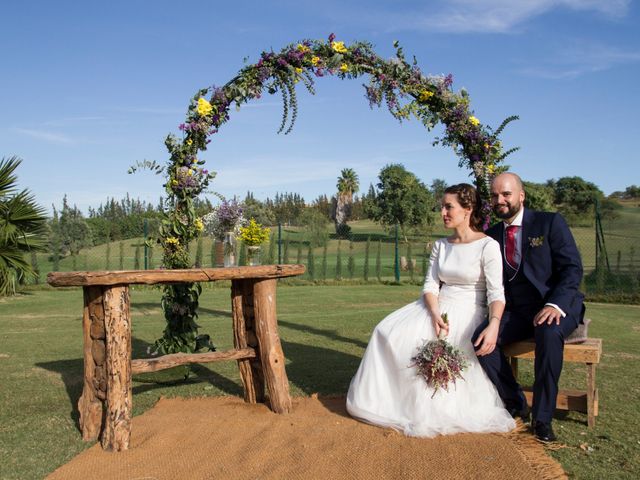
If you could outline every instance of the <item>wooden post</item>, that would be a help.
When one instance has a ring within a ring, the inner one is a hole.
[[[255,280],[253,291],[255,329],[259,346],[259,355],[261,359],[264,376],[264,380],[268,390],[270,405],[272,410],[277,413],[288,413],[291,409],[291,399],[289,393],[289,385],[285,367],[285,360],[280,341],[277,328],[276,301],[276,287],[277,281],[273,279]]]
[[[84,295],[83,322],[84,364],[84,382],[82,394],[78,402],[79,416],[79,422],[83,440],[92,441],[97,439],[102,428],[103,418],[103,407],[104,391],[100,391],[100,379],[103,375],[104,363],[100,358],[94,359],[94,352],[98,353],[100,343],[104,349],[104,311],[102,305],[102,287],[84,287],[83,291]],[[96,359],[101,363],[96,365]]]
[[[129,446],[131,430],[132,402],[131,369],[131,335],[129,290],[128,285],[104,288],[104,305],[106,336],[106,365],[107,381],[106,416],[104,429],[101,440],[103,449],[116,451],[127,450]]]
[[[513,375],[517,382],[518,374],[518,358],[516,357],[510,357],[510,364]]]
[[[597,395],[595,379],[596,371],[596,365],[592,363],[587,363],[587,419],[588,427],[595,427],[595,417],[597,414],[597,406],[596,404],[597,400],[596,395]]]
[[[248,289],[244,283],[251,283],[250,288],[253,282],[240,280],[232,280],[231,296],[232,302],[232,314],[234,341],[234,345],[236,349],[243,349],[249,347],[257,349],[257,340],[254,333],[252,313],[248,308],[244,308],[245,300],[245,293]],[[243,359],[237,361],[244,390],[244,400],[248,403],[264,402],[264,385],[259,354],[257,351],[256,359]],[[250,341],[248,334],[249,330],[252,333]]]

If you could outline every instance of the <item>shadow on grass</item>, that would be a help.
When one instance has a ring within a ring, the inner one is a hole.
[[[344,395],[352,377],[355,373],[360,362],[360,357],[327,348],[286,341],[282,340],[282,346],[286,357],[290,362],[286,367],[289,380],[299,389],[309,395],[316,393],[320,395]]]
[[[323,336],[329,339],[340,342],[350,343],[364,349],[367,345],[367,343],[362,341],[340,335],[336,333],[336,330],[318,328],[294,323],[286,321],[278,320],[278,325],[295,330],[302,331],[313,334]]]
[[[224,393],[229,395],[242,396],[243,392],[241,385],[218,373],[211,370],[202,364],[192,364],[161,371],[133,375],[133,382],[139,384],[133,387],[133,394],[139,394],[145,392],[176,385],[192,385],[205,382],[213,385]],[[134,337],[132,340],[132,356],[134,359],[143,358],[150,358],[149,352],[152,344]]]
[[[206,382],[214,386],[226,394],[242,397],[243,393],[242,386],[234,381],[212,370],[201,364],[193,364],[189,366],[179,367],[168,370],[143,374],[137,374],[133,376],[133,384],[137,384],[132,388],[133,394],[138,394],[169,386],[190,385]],[[82,358],[36,363],[36,366],[60,375],[65,387],[69,399],[70,417],[79,431],[80,429],[79,420],[78,401],[82,393],[84,373],[84,362]],[[151,344],[134,337],[132,341],[132,359],[149,358],[148,349]],[[184,375],[188,372],[189,376]]]
[[[69,414],[77,429],[80,430],[79,421],[79,412],[77,406],[78,401],[82,392],[84,372],[83,363],[83,358],[69,359],[36,363],[37,366],[46,370],[60,374],[62,380],[65,386],[66,391],[69,398],[71,410]]]

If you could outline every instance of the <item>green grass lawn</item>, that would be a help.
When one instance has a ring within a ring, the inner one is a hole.
[[[76,289],[63,290],[41,289],[0,301],[0,456],[0,479],[39,479],[91,445],[83,442],[78,429],[76,405],[82,386],[82,336],[81,325],[82,293]],[[344,394],[359,363],[373,326],[391,311],[419,297],[421,288],[414,286],[356,285],[324,286],[283,286],[278,289],[278,317],[292,395]],[[586,415],[578,413],[558,414],[554,427],[560,438],[559,448],[550,452],[574,479],[640,478],[640,432],[637,427],[640,390],[640,307],[605,304],[589,304],[588,315],[592,320],[590,335],[604,338],[604,356],[597,375],[600,403],[600,412],[595,429],[586,428]],[[138,415],[153,406],[160,396],[195,396],[242,395],[235,361],[194,366],[191,378],[184,382],[182,368],[161,372],[134,376],[134,414]],[[164,328],[159,302],[160,291],[146,286],[132,290],[133,343],[134,357],[145,356],[146,349]],[[232,348],[229,289],[205,287],[201,300],[201,331],[210,334],[220,349]],[[566,364],[561,384],[566,387],[582,387],[586,374],[580,365]],[[530,362],[521,362],[524,382],[532,380]]]

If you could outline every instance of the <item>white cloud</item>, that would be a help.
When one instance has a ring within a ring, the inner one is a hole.
[[[621,18],[627,14],[631,0],[455,0],[448,0],[435,5],[431,4],[428,10],[384,14],[372,12],[363,15],[371,21],[375,21],[379,24],[383,16],[386,25],[394,25],[391,30],[426,30],[430,32],[465,33],[510,33],[529,20],[557,9],[563,8],[578,11],[592,11],[610,18]]]
[[[62,144],[72,144],[77,142],[70,137],[57,133],[50,132],[41,130],[27,129],[21,128],[12,128],[15,132],[29,136],[36,139],[41,140],[48,142]]]
[[[551,79],[557,79],[574,78],[585,74],[603,71],[622,65],[640,62],[640,51],[626,50],[610,46],[584,42],[570,44],[556,54],[547,56],[544,61],[537,65],[521,68],[519,72],[528,76]]]

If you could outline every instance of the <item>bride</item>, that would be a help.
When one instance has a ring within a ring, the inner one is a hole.
[[[375,328],[358,370],[351,382],[347,397],[347,410],[354,417],[369,423],[398,430],[409,436],[429,437],[460,432],[506,432],[515,428],[515,422],[505,408],[494,386],[482,369],[475,355],[489,354],[495,347],[499,326],[505,303],[502,281],[502,258],[498,243],[482,233],[479,199],[475,188],[467,183],[447,187],[443,198],[441,213],[445,227],[453,231],[448,238],[437,240],[432,250],[422,298],[390,314]],[[411,365],[411,359],[425,340],[436,339],[443,329],[448,342],[463,351],[469,365],[459,380],[446,391],[440,388],[432,398],[433,390]],[[479,337],[474,350],[470,337],[488,315],[490,323]],[[448,324],[441,317],[446,311]]]

